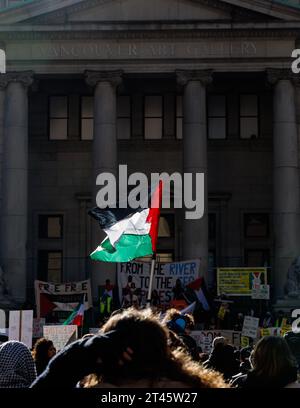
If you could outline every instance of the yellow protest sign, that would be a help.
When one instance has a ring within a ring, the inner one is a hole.
[[[281,327],[280,334],[282,336],[283,336],[288,332],[292,330],[292,326],[287,324],[285,324],[285,325]]]
[[[245,336],[241,336],[241,347],[248,347],[249,345],[249,338]]]
[[[270,336],[271,336],[271,330],[267,328],[262,328],[261,331],[261,337]]]
[[[224,294],[234,296],[252,296],[252,288],[256,285],[263,285],[267,284],[267,272],[266,268],[256,268],[217,268],[217,279],[218,295]]]
[[[222,320],[224,320],[226,312],[226,308],[223,306],[221,306],[218,312],[218,318]]]

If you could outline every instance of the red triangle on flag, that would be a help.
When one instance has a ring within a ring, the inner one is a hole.
[[[156,189],[153,194],[151,201],[151,205],[148,216],[146,222],[151,223],[149,234],[151,238],[152,244],[152,249],[154,254],[156,251],[157,242],[158,234],[159,222],[160,214],[160,210],[162,202],[162,181],[160,180],[158,185]]]
[[[44,317],[57,307],[56,306],[53,302],[52,303],[49,299],[47,294],[40,294],[40,316],[43,317]]]
[[[203,278],[199,278],[191,282],[187,285],[186,286],[191,289],[193,290],[197,290],[201,288],[203,284]]]

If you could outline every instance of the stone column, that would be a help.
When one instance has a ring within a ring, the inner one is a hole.
[[[287,274],[289,267],[294,259],[300,255],[299,225],[299,204],[300,206],[299,194],[298,143],[295,104],[295,91],[292,77],[289,71],[270,69],[268,73],[269,82],[274,85],[273,104],[273,217],[274,239],[274,254],[273,289],[276,300],[282,298],[285,293],[285,287],[287,279]]]
[[[30,71],[26,72],[14,72],[5,74],[5,79],[7,83],[5,106],[3,158],[2,169],[3,173],[2,196],[0,246],[0,264],[3,268],[9,292],[17,303],[24,302],[26,295],[26,255],[27,233],[27,220],[28,170],[28,99],[27,92],[28,88],[33,82],[33,73]]]
[[[186,260],[196,258],[201,258],[200,276],[204,277],[206,282],[209,282],[208,273],[208,200],[207,177],[207,136],[206,113],[206,85],[212,81],[212,70],[205,70],[203,71],[177,71],[177,82],[184,87],[183,96],[183,173],[192,173],[195,181],[195,173],[204,173],[205,186],[204,193],[205,210],[203,218],[192,220],[184,219],[183,228],[183,258]]]
[[[2,170],[3,152],[4,134],[4,113],[5,93],[5,89],[7,85],[7,82],[4,78],[1,82],[1,75],[0,78],[0,213],[1,215],[2,194],[2,177],[3,179]]]
[[[85,74],[87,84],[94,87],[94,125],[93,148],[93,190],[92,205],[96,207],[96,195],[100,187],[96,185],[96,179],[99,174],[104,172],[108,172],[117,176],[118,171],[117,167],[118,163],[117,156],[117,114],[116,109],[117,87],[121,82],[122,71],[107,71],[103,72],[91,71],[87,71]],[[115,264],[108,264],[93,261],[92,272],[92,284],[93,296],[97,297],[98,286],[104,284],[106,279],[114,280],[115,276]],[[105,233],[101,231],[98,223],[92,219],[92,240],[93,250],[98,246],[105,236]]]

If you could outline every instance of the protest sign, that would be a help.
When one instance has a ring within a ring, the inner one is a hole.
[[[280,335],[283,337],[286,333],[292,331],[292,326],[288,324],[286,324],[282,326],[280,331]]]
[[[225,318],[226,313],[226,309],[224,305],[221,305],[218,312],[218,317],[220,320],[224,320]]]
[[[198,330],[196,331],[192,331],[190,334],[195,340],[197,344],[201,348],[203,352],[210,353],[212,348],[212,345],[214,338],[222,336],[226,339],[228,343],[238,348],[240,347],[241,343],[241,331],[221,330]]]
[[[257,284],[264,285],[267,283],[267,272],[266,268],[217,268],[217,284],[218,296],[223,294],[231,296],[252,296],[252,289],[253,285]]]
[[[262,328],[261,330],[260,328],[260,333],[261,337],[271,336],[271,329],[269,328]]]
[[[71,282],[59,284],[48,282],[44,282],[36,280],[35,283],[35,293],[37,309],[37,317],[46,317],[51,314],[58,318],[65,319],[68,315],[78,304],[82,302],[85,294],[85,310],[88,310],[92,305],[92,297],[90,280],[88,280],[77,282]]]
[[[259,285],[254,285],[252,288],[251,298],[254,299],[269,300],[270,298],[270,285],[263,285],[257,284]]]
[[[6,318],[5,311],[1,309],[0,310],[0,329],[5,329],[6,327]]]
[[[31,350],[32,346],[32,342],[33,320],[33,310],[25,310],[21,311],[9,311],[9,340],[15,340],[20,341],[27,345]]]
[[[50,326],[48,325],[43,327],[43,336],[48,339],[52,341],[57,351],[61,350],[63,348],[67,345],[76,340],[78,336],[78,326],[76,325],[52,325]]]
[[[39,338],[43,336],[43,327],[46,323],[46,322],[45,318],[34,318],[33,321],[33,338]]]
[[[245,316],[244,319],[243,327],[242,331],[242,335],[246,337],[250,337],[251,338],[256,339],[258,335],[259,319],[251,316]]]
[[[245,336],[241,336],[241,347],[248,347],[249,345],[249,338]]]
[[[173,298],[173,294],[172,290],[175,285],[177,279],[181,280],[182,286],[185,286],[199,277],[199,272],[200,260],[191,260],[191,261],[168,263],[163,263],[157,262],[155,266],[155,270],[153,282],[153,290],[157,290],[161,304],[166,305],[170,303]],[[125,291],[130,292],[138,298],[140,303],[145,304],[149,286],[150,274],[150,263],[142,262],[130,262],[128,263],[118,263],[118,278],[119,296],[122,305],[125,298]]]

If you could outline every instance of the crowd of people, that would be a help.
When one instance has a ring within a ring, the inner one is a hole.
[[[193,316],[171,308],[162,316],[151,309],[124,308],[114,311],[96,335],[86,334],[57,353],[52,342],[44,337],[36,342],[32,351],[23,343],[16,341],[6,341],[0,345],[0,388],[26,388],[41,389],[62,388],[66,389],[79,388],[104,388],[108,387],[143,388],[223,388],[300,387],[298,380],[299,364],[288,337],[265,336],[252,347],[248,347],[238,350],[223,337],[214,338],[210,354],[204,353],[190,334],[195,324]]]

